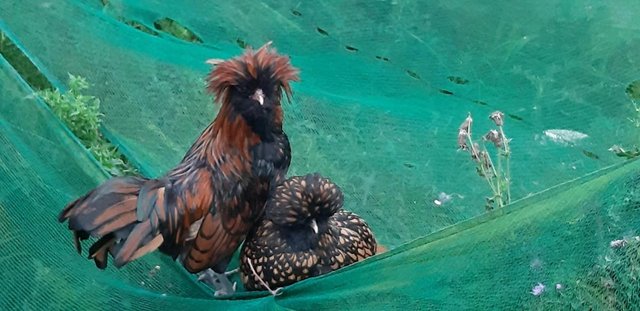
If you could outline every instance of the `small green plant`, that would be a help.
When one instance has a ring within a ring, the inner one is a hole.
[[[473,120],[470,113],[459,128],[458,137],[458,145],[461,150],[469,151],[471,158],[476,164],[477,173],[486,180],[492,191],[492,196],[486,198],[486,210],[492,210],[496,206],[500,208],[511,203],[510,183],[510,151],[509,144],[510,140],[506,136],[503,129],[504,123],[504,114],[499,111],[494,111],[489,117],[497,127],[497,129],[492,129],[483,136],[481,144],[474,142],[471,131]],[[492,143],[497,150],[496,167],[485,145],[487,141]]]
[[[53,90],[49,89],[39,92],[40,95],[51,108],[55,115],[58,116],[90,151],[103,167],[112,175],[116,176],[127,175],[136,173],[136,171],[119,152],[116,147],[104,139],[99,129],[101,124],[103,115],[99,112],[100,100],[94,96],[82,94],[89,88],[89,84],[85,78],[69,74],[69,91],[62,93],[58,90]]]

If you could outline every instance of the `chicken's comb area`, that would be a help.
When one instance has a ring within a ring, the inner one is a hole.
[[[248,47],[242,55],[227,60],[215,59],[208,60],[207,63],[215,66],[208,77],[208,90],[215,94],[217,102],[224,103],[227,97],[227,92],[229,87],[254,80],[263,75],[268,74],[270,79],[277,81],[282,87],[289,99],[291,95],[291,89],[288,81],[299,81],[299,70],[291,65],[289,57],[285,55],[281,55],[276,52],[275,48],[271,47],[272,43],[268,42],[257,50]]]

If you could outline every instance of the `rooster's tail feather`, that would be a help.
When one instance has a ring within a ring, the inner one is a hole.
[[[158,189],[147,189],[149,185],[159,186],[155,180],[149,180],[138,177],[117,177],[109,180],[91,191],[84,196],[68,204],[60,213],[57,219],[61,222],[68,221],[69,228],[74,234],[74,241],[77,251],[81,253],[81,241],[86,240],[91,236],[101,238],[90,246],[88,258],[94,260],[97,267],[101,269],[106,268],[108,253],[115,257],[115,267],[120,267],[158,248],[163,243],[163,238],[156,226],[153,226],[149,218],[149,212],[145,215],[138,215],[139,195],[143,189],[145,194]]]

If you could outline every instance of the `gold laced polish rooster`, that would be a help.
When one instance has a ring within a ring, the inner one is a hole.
[[[89,248],[89,256],[101,270],[106,268],[108,253],[114,258],[114,266],[120,267],[144,255],[157,250],[180,261],[189,272],[200,274],[200,280],[215,286],[217,295],[235,292],[235,284],[230,283],[225,273],[231,257],[264,211],[265,204],[276,185],[283,181],[291,161],[289,140],[283,130],[282,95],[291,96],[290,81],[298,81],[298,70],[291,65],[288,57],[277,54],[268,43],[257,50],[247,49],[241,56],[228,60],[209,60],[214,67],[208,78],[208,87],[221,107],[215,119],[201,134],[178,165],[161,177],[152,179],[140,177],[118,177],[112,178],[66,206],[59,215],[59,222],[68,221],[68,228],[73,232],[76,248],[81,254],[81,242],[92,236],[100,239]]]

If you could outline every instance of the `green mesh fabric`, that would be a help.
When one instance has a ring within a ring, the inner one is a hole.
[[[635,113],[624,88],[639,77],[640,37],[637,24],[640,2],[627,0],[607,4],[596,0],[492,1],[377,1],[373,2],[251,1],[22,1],[0,1],[0,26],[59,89],[69,73],[86,77],[93,86],[88,92],[100,98],[105,119],[104,132],[145,175],[156,176],[175,165],[216,112],[210,96],[204,92],[205,59],[236,56],[244,43],[258,47],[269,40],[301,70],[302,82],[294,85],[294,102],[285,106],[285,127],[294,150],[290,175],[317,171],[335,181],[345,192],[345,207],[366,218],[381,243],[396,250],[339,272],[292,286],[277,298],[241,294],[237,301],[211,300],[210,294],[167,258],[152,255],[122,270],[97,271],[89,261],[74,253],[69,234],[54,218],[63,205],[107,178],[89,155],[4,62],[0,82],[0,203],[2,236],[0,306],[12,309],[101,309],[146,309],[197,308],[388,309],[402,306],[441,309],[545,309],[572,308],[632,309],[638,301],[637,271],[638,257],[631,246],[614,251],[609,248],[609,241],[637,235],[638,225],[635,162],[592,175],[541,194],[533,194],[623,161],[607,150],[612,144],[637,145],[637,129],[626,119]],[[512,139],[512,197],[526,199],[505,210],[483,215],[488,186],[477,175],[468,154],[456,151],[456,130],[469,111],[474,115],[477,135],[490,128],[489,113],[498,109],[507,114],[505,129]],[[164,18],[174,19],[195,33],[201,42],[185,42],[155,28]],[[432,202],[443,191],[454,199],[438,207]],[[546,292],[538,297],[529,293],[538,281],[546,285]],[[131,26],[134,21],[148,29],[143,32]],[[566,287],[556,292],[555,283]]]
[[[2,268],[0,272],[5,280],[0,297],[0,309],[7,310],[18,309],[39,310],[46,306],[57,310],[87,302],[90,306],[98,306],[118,300],[113,310],[135,303],[135,296],[117,297],[123,295],[116,290],[113,297],[106,296],[93,300],[85,300],[94,290],[111,291],[113,287],[141,292],[152,290],[160,294],[185,297],[210,297],[208,293],[192,282],[187,275],[168,259],[158,256],[151,256],[125,269],[100,271],[87,264],[79,269],[77,264],[86,260],[75,252],[70,236],[56,220],[60,207],[105,179],[105,174],[87,152],[28,87],[4,60],[0,59],[0,77],[2,96],[0,100],[0,142],[2,149],[0,156],[0,204],[2,243],[0,254]],[[162,267],[156,272],[156,265]]]
[[[380,255],[359,266],[348,267],[333,274],[293,285],[282,300],[282,305],[296,309],[331,310],[340,308],[365,310],[412,309],[437,310],[590,310],[635,310],[640,304],[638,285],[640,261],[640,242],[614,250],[609,247],[611,241],[621,239],[623,235],[638,234],[640,198],[638,188],[640,163],[634,161],[628,165],[603,171],[558,187],[519,202],[507,209],[470,220],[408,243],[387,254]],[[545,291],[539,296],[532,295],[531,290],[539,283],[545,285]]]

